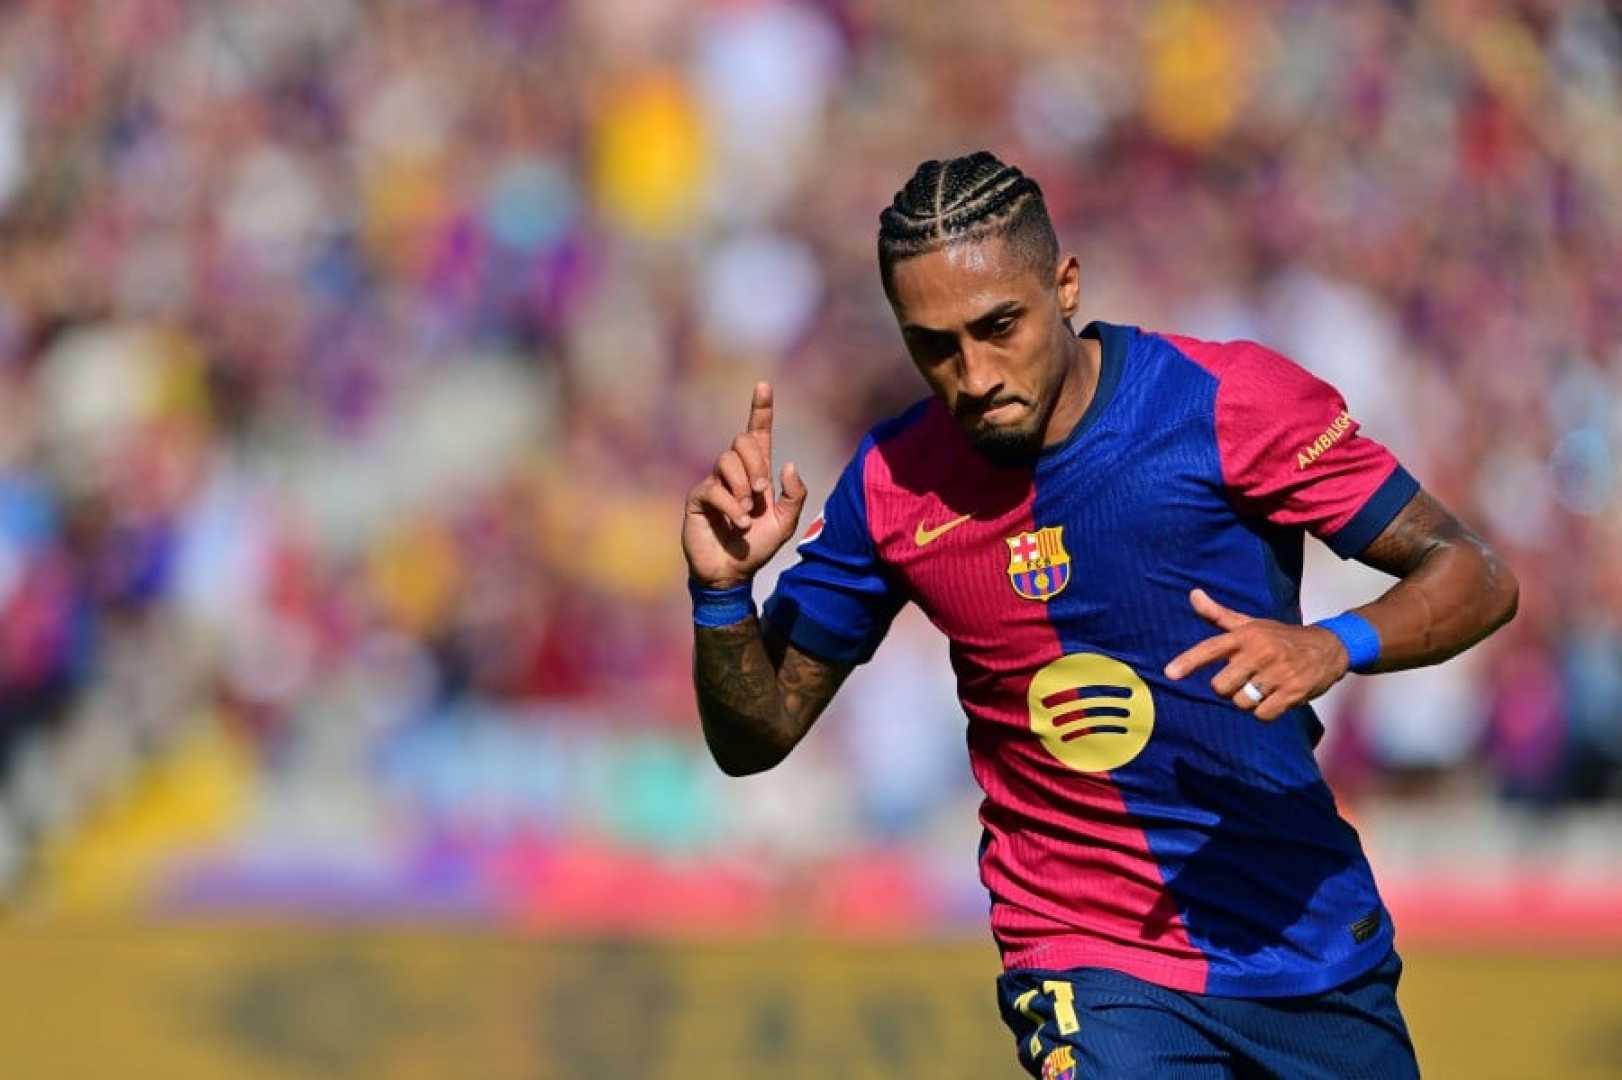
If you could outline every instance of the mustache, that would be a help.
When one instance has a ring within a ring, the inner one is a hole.
[[[959,396],[953,412],[961,419],[974,419],[993,409],[1006,404],[1020,404],[1029,406],[1030,402],[1018,395],[1005,394],[987,398],[972,398]]]

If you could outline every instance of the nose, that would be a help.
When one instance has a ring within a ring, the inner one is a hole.
[[[970,340],[961,345],[961,369],[960,386],[962,394],[969,397],[989,401],[1002,386],[1001,374],[990,354],[990,350],[977,342]]]

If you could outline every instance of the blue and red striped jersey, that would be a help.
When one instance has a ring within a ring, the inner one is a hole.
[[[1322,728],[1308,705],[1265,724],[1213,692],[1207,670],[1176,682],[1161,674],[1168,660],[1218,631],[1190,607],[1192,587],[1241,612],[1298,624],[1304,533],[1311,531],[1344,558],[1362,551],[1419,489],[1386,448],[1361,434],[1337,391],[1286,359],[1252,342],[1212,343],[1096,322],[1081,332],[1101,341],[1102,365],[1093,401],[1070,435],[1024,467],[995,466],[976,453],[938,400],[925,400],[864,438],[764,609],[767,625],[806,652],[840,663],[869,659],[902,603],[915,602],[948,638],[982,802],[981,876],[991,895],[991,924],[1006,968],[1106,966],[1173,988],[1242,997],[1307,994],[1339,984],[1378,964],[1392,945],[1392,929],[1355,831],[1341,818],[1312,753]]]

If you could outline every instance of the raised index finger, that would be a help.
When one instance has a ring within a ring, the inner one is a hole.
[[[769,462],[773,412],[773,394],[771,384],[761,380],[754,388],[746,431],[756,438]]]

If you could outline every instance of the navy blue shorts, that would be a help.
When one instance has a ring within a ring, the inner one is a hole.
[[[1168,989],[1119,972],[1098,968],[1011,970],[997,979],[1001,1014],[1017,1039],[1019,1061],[1033,1076],[1048,1080],[1160,1077],[1210,1079],[1259,1077],[1401,1080],[1419,1076],[1412,1043],[1395,995],[1403,964],[1394,950],[1378,967],[1336,989],[1308,996],[1248,999],[1211,996]]]

